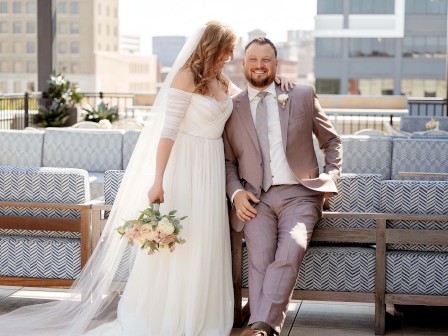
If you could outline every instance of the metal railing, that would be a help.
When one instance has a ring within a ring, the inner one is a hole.
[[[341,134],[352,134],[358,130],[362,129],[371,128],[384,131],[384,121],[397,125],[402,114],[401,112],[379,109],[375,112],[370,111],[354,110],[335,109],[327,108],[325,110],[333,122],[337,123],[338,132]],[[37,113],[38,104],[42,93],[36,92],[31,93],[13,94],[0,94],[0,129],[23,129],[29,126],[34,127],[32,116]],[[83,93],[83,97],[79,110],[89,104],[96,108],[102,100],[110,106],[118,106],[121,118],[137,118],[146,121],[152,107],[148,106],[135,106],[135,94],[109,93],[98,92],[100,93]],[[408,98],[408,107],[409,111],[408,115],[425,116],[447,116],[447,100],[440,98]]]

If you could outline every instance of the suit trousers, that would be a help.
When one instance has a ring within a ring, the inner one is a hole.
[[[244,230],[249,261],[249,299],[251,314],[249,324],[261,321],[267,323],[279,334],[283,326],[288,306],[298,275],[299,270],[315,225],[322,215],[323,193],[311,190],[299,184],[297,185],[289,185],[273,186],[266,192],[261,192],[260,203],[255,206],[257,213],[255,218],[245,223]]]

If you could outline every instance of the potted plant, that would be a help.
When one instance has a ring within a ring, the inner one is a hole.
[[[107,120],[111,123],[119,119],[119,110],[118,106],[109,107],[109,104],[102,101],[98,105],[96,110],[91,104],[86,105],[83,109],[86,112],[84,120],[86,121],[99,122],[102,120]]]
[[[77,91],[77,88],[69,81],[65,79],[63,74],[57,74],[54,72],[50,75],[50,79],[48,82],[48,90],[42,94],[42,103],[38,108],[38,113],[33,116],[34,124],[41,127],[54,127],[71,126],[77,122],[77,111],[76,104],[80,103],[83,95]]]

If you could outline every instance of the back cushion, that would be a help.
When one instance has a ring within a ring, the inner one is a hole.
[[[119,130],[86,129],[68,128],[47,128],[45,132],[44,141],[43,165],[47,167],[70,167],[84,169],[88,171],[102,172],[112,169],[122,169],[122,155],[123,131]]]
[[[375,136],[362,135],[358,136],[342,136],[343,152],[342,173],[369,174],[381,174],[383,179],[390,179],[390,174],[392,163],[392,138],[389,136]]]
[[[398,138],[393,140],[392,163],[392,170],[391,179],[397,179],[398,172],[419,172],[448,173],[448,140],[434,139],[408,139]],[[427,179],[434,180],[437,178],[406,177],[406,179],[421,180]]]
[[[42,159],[44,135],[44,131],[2,130],[0,132],[0,165],[7,166],[21,166],[42,167]]]
[[[130,130],[126,131],[123,137],[123,169],[126,169],[130,160],[130,159],[135,147],[141,132],[140,130]]]

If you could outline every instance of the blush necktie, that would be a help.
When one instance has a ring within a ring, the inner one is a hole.
[[[268,134],[268,113],[265,98],[268,92],[259,92],[258,95],[260,99],[256,109],[256,120],[255,124],[261,152],[263,165],[263,177],[262,186],[264,191],[268,190],[272,184],[272,176],[270,166],[270,150]]]

